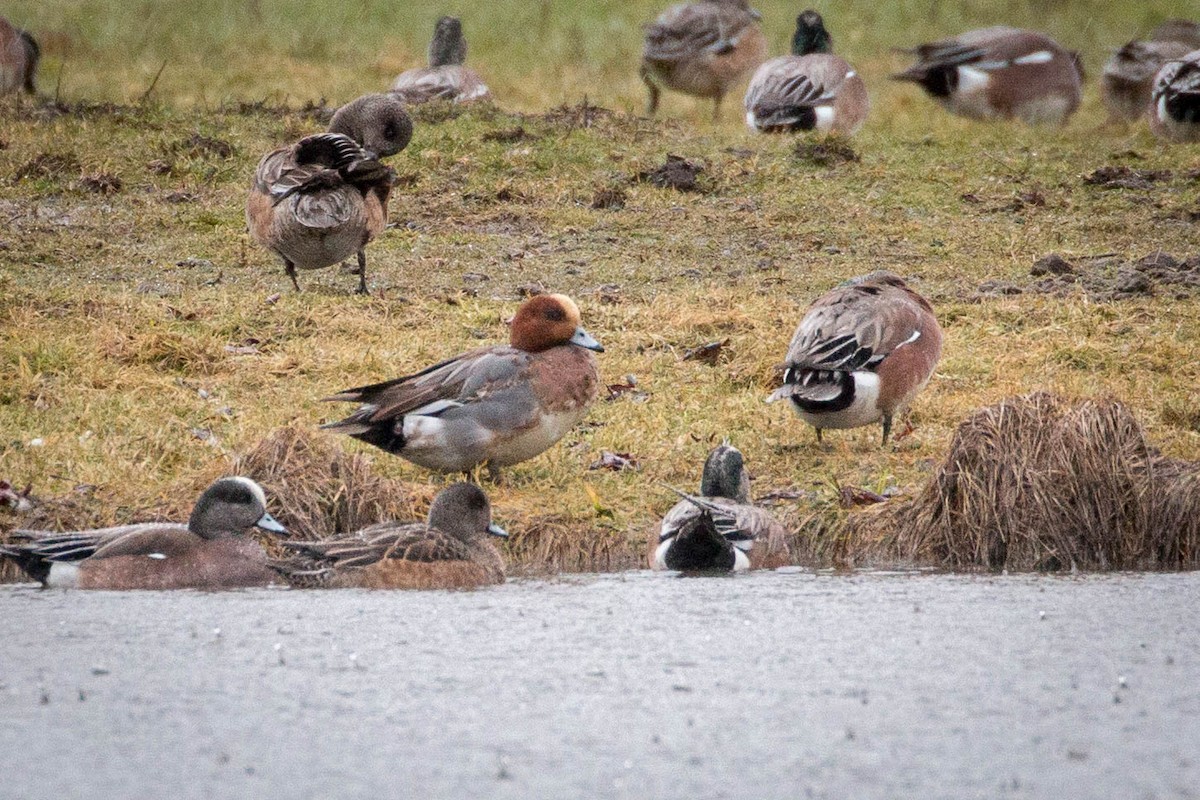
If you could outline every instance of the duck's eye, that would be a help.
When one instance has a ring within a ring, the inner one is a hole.
[[[545,318],[551,321],[557,322],[565,320],[566,316],[565,312],[560,306],[548,306],[545,313]]]
[[[396,127],[393,123],[389,123],[385,125],[384,133],[385,137],[390,139],[395,137],[397,132]]]

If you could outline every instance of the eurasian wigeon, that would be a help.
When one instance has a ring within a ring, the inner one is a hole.
[[[252,527],[284,535],[287,531],[267,512],[264,492],[258,484],[246,477],[230,477],[216,481],[198,498],[187,524],[169,523],[147,523],[76,532],[14,531],[12,544],[0,546],[0,554],[16,562],[29,576],[52,588],[117,589],[230,588],[264,586],[279,582],[277,574],[267,566],[267,557],[260,544],[244,535]]]
[[[30,94],[35,92],[34,78],[40,57],[40,48],[31,34],[12,25],[7,19],[0,17],[0,95],[23,91]]]
[[[686,571],[738,571],[754,568],[772,568],[789,564],[789,550],[784,526],[768,511],[753,505],[750,500],[749,481],[741,452],[731,445],[722,444],[709,453],[704,466],[699,497],[678,492],[683,499],[670,509],[664,517],[657,535],[651,538],[649,560],[652,568]]]
[[[832,40],[824,25],[822,17],[816,11],[807,10],[798,16],[792,44],[792,55],[777,57],[762,64],[751,79],[744,101],[747,125],[755,132],[819,131],[851,135],[859,129],[867,117],[869,102],[865,83],[849,63],[832,53]]]
[[[488,99],[490,95],[488,87],[475,71],[464,65],[467,53],[467,46],[460,19],[443,15],[437,22],[428,52],[429,67],[406,70],[396,77],[390,90],[409,104],[419,104],[436,100],[442,100],[463,103]]]
[[[1030,124],[1062,124],[1078,107],[1081,101],[1082,75],[1077,55],[1065,49],[1044,33],[1003,26],[996,26],[960,34],[956,37],[921,45],[908,52],[918,57],[918,63],[891,78],[916,83],[951,113],[979,120],[1018,119]]]
[[[407,589],[463,589],[505,582],[505,568],[501,555],[489,540],[489,536],[507,537],[507,531],[492,522],[490,503],[485,493],[475,484],[462,482],[443,489],[434,500],[425,523],[386,522],[373,525],[351,535],[315,542],[287,542],[285,546],[298,552],[294,558],[272,562],[272,566],[295,587]]]
[[[292,145],[270,152],[259,162],[247,200],[246,215],[251,238],[280,256],[296,291],[300,291],[295,269],[322,269],[357,253],[360,293],[367,293],[365,246],[386,228],[388,199],[395,180],[395,172],[378,159],[400,152],[412,138],[412,122],[401,101],[395,96],[378,94],[361,97],[336,111],[327,133],[309,136]]]
[[[1165,63],[1156,76],[1152,93],[1150,126],[1155,135],[1166,140],[1176,142],[1200,142],[1200,48],[1178,59]]]
[[[714,101],[713,119],[718,119],[722,99],[729,90],[763,62],[767,53],[766,40],[759,22],[761,15],[749,6],[747,0],[702,0],[672,6],[646,27],[640,73],[648,91],[647,115],[653,116],[658,109],[661,87]]]
[[[899,276],[881,271],[849,280],[817,299],[808,309],[795,331],[789,348],[783,386],[770,396],[767,402],[788,399],[797,415],[815,428],[819,442],[824,428],[852,428],[883,421],[883,443],[888,439],[894,415],[909,404],[928,382],[942,353],[942,331],[927,300],[908,287]]]
[[[559,294],[533,296],[521,305],[511,323],[510,345],[477,348],[405,377],[344,391],[327,400],[359,402],[364,404],[347,419],[322,426],[350,435],[427,468],[444,472],[467,472],[485,462],[494,477],[498,468],[530,459],[548,449],[581,421],[599,389],[599,375],[592,351],[603,352],[603,347],[582,327],[579,309],[569,297]]]

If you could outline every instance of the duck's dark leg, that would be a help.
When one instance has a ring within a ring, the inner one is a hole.
[[[650,77],[647,69],[643,67],[640,73],[641,77],[647,88],[648,94],[648,98],[646,114],[649,117],[655,117],[659,103],[660,95],[660,90]]]
[[[360,280],[358,293],[366,295],[368,291],[366,279],[366,264],[365,249],[360,249],[357,254],[358,268]]]
[[[883,439],[882,444],[886,446],[892,426],[892,415],[885,415],[882,422],[883,428]]]
[[[723,98],[723,94],[718,94],[714,99],[714,105],[712,121],[715,123],[719,122],[720,118],[720,111]]]
[[[503,481],[501,472],[499,466],[490,461],[487,464],[488,480],[495,484],[501,484]]]
[[[285,270],[286,273],[291,280],[297,293],[301,291],[298,283],[295,265],[289,260],[285,258],[284,260]]]
[[[819,445],[823,443],[822,433],[823,429],[818,427],[813,430],[815,430],[817,442]]]

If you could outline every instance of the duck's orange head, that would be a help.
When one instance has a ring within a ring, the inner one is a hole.
[[[569,344],[600,352],[605,349],[581,325],[581,319],[578,307],[568,296],[560,294],[549,294],[534,296],[521,305],[511,323],[510,344],[515,348],[529,352],[540,352],[556,346]]]

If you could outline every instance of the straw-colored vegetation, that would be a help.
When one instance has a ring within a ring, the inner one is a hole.
[[[848,160],[745,132],[732,97],[721,124],[709,123],[709,104],[669,94],[660,121],[640,120],[639,25],[658,10],[657,2],[490,4],[462,8],[472,63],[490,82],[498,108],[423,110],[411,146],[392,161],[401,177],[388,230],[368,251],[372,297],[353,296],[357,278],[334,269],[301,275],[306,292],[294,295],[276,259],[248,242],[242,212],[247,181],[261,153],[321,128],[328,110],[419,62],[440,5],[264,2],[86,4],[15,1],[4,14],[38,33],[43,43],[42,91],[60,102],[9,100],[0,107],[0,477],[46,501],[32,516],[0,511],[0,531],[21,523],[84,526],[185,514],[195,496],[214,476],[239,468],[278,478],[275,496],[349,524],[376,514],[418,514],[445,479],[315,427],[350,410],[318,399],[341,389],[406,373],[471,346],[506,339],[505,321],[523,294],[540,286],[577,297],[588,329],[609,348],[599,359],[607,383],[638,386],[596,405],[587,423],[543,456],[509,470],[506,483],[490,488],[498,520],[515,534],[509,556],[520,569],[607,569],[641,565],[648,532],[673,499],[658,483],[694,486],[705,451],[726,437],[746,453],[757,497],[771,497],[807,551],[824,560],[841,554],[844,487],[917,495],[972,410],[1033,389],[1122,399],[1153,444],[1174,460],[1200,456],[1200,260],[1174,265],[1200,256],[1200,145],[1166,147],[1144,130],[1108,128],[1092,81],[1082,111],[1061,131],[948,118],[913,88],[885,81],[906,59],[887,48],[1000,20],[1049,30],[1081,53],[1094,77],[1110,47],[1186,7],[1163,1],[1100,9],[1085,2],[820,4],[839,47],[867,78],[874,109]],[[905,274],[934,304],[947,335],[942,366],[911,414],[912,432],[882,450],[878,428],[829,433],[827,450],[782,405],[764,406],[794,325],[810,299],[847,277],[881,268]],[[636,179],[675,153],[702,167],[695,192],[681,192]],[[774,49],[784,50],[798,6],[766,1],[760,6]],[[1052,251],[1071,263],[1072,276],[1032,277],[1030,267]],[[604,450],[630,454],[635,470],[590,470]],[[682,359],[688,348],[727,340],[715,363]],[[1100,168],[1123,168],[1115,184],[1083,180]],[[342,473],[369,499],[338,497]],[[296,464],[315,465],[310,487]]]

